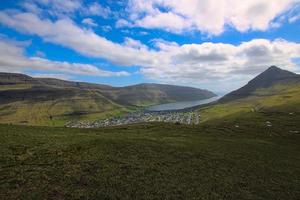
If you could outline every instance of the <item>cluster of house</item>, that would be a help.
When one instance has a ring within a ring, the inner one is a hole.
[[[66,125],[67,127],[86,128],[95,128],[100,127],[113,126],[129,124],[137,123],[152,122],[166,122],[173,123],[188,124],[190,125],[195,124],[199,124],[200,120],[200,116],[199,113],[195,112],[181,112],[177,111],[179,112],[138,112],[126,114],[122,116],[118,117],[109,118],[92,122],[70,122]]]

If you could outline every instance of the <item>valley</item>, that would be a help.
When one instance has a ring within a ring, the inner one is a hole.
[[[295,113],[300,112],[300,80],[299,75],[285,71],[273,66],[268,69],[264,72],[253,79],[246,85],[240,89],[228,94],[221,98],[215,97],[205,100],[199,101],[203,103],[193,107],[179,110],[176,109],[179,107],[176,103],[159,105],[150,107],[154,110],[158,108],[162,110],[153,111],[149,109],[139,111],[135,111],[128,114],[125,113],[119,116],[93,121],[70,122],[65,125],[68,127],[93,128],[109,126],[125,125],[133,123],[160,122],[166,122],[170,123],[194,125],[211,121],[238,117],[245,114],[270,112],[271,111],[275,113]],[[265,76],[270,80],[266,81],[262,81],[262,85],[259,80],[265,80]],[[246,93],[246,88],[251,88],[253,88]],[[192,105],[194,104],[188,103],[185,105]],[[166,110],[173,108],[175,110]]]
[[[158,104],[183,101],[191,101],[208,99],[216,96],[214,93],[206,90],[188,87],[170,85],[154,84],[141,84],[124,87],[114,87],[105,85],[66,81],[55,79],[40,79],[21,74],[0,73],[0,123],[7,123],[33,125],[62,126],[70,121],[94,121],[119,116],[124,114],[141,110],[149,106]]]
[[[45,93],[45,87],[33,98],[29,99],[27,93],[19,93],[27,89],[10,87],[3,89],[1,116],[0,133],[0,177],[0,198],[5,199],[148,199],[246,199],[283,199],[298,200],[300,195],[299,191],[300,163],[300,80],[298,75],[272,67],[256,77],[243,87],[213,102],[181,110],[153,112],[145,110],[145,106],[122,106],[97,90],[76,89],[76,98],[73,96],[58,98],[64,92],[57,92],[52,88],[50,93]],[[42,114],[54,112],[63,114],[68,113],[62,124],[57,122],[57,115],[47,119],[41,124]],[[29,115],[36,118],[38,126],[27,126],[33,122],[20,125],[20,120],[24,120]],[[63,102],[63,98],[66,103],[49,112],[49,102],[57,101]],[[107,108],[108,113],[98,110]],[[17,90],[17,96],[10,95]],[[63,110],[71,105],[73,109]],[[27,99],[20,102],[18,97]],[[12,109],[9,105],[14,105],[15,113]],[[22,110],[26,104],[28,110]],[[56,96],[52,101],[53,91]],[[90,109],[88,113],[82,112]],[[11,119],[11,124],[6,120]],[[36,91],[30,88],[30,92]],[[120,108],[124,109],[121,113]]]
[[[213,97],[208,99],[195,101],[191,101],[172,103],[156,105],[144,108],[138,111],[134,111],[129,113],[125,113],[121,115],[100,120],[92,121],[85,121],[75,122],[70,121],[65,124],[66,127],[79,128],[96,128],[110,126],[126,125],[131,124],[137,123],[158,122],[163,122],[180,124],[195,125],[199,124],[201,115],[197,110],[197,107],[204,106],[209,103],[214,102],[221,97]]]

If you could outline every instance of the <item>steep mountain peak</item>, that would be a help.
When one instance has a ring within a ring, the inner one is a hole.
[[[282,69],[275,66],[271,66],[266,70],[250,81],[249,83],[256,81],[265,81],[269,82],[270,81],[275,81],[290,78],[298,77],[299,75],[296,74],[292,72],[285,70]]]
[[[294,73],[286,70],[284,70],[275,66],[272,66],[251,80],[246,85],[241,88],[230,93],[221,98],[220,101],[227,101],[235,99],[243,98],[251,95],[256,90],[260,88],[266,88],[271,87],[276,84],[285,84],[296,83],[300,82],[300,75]]]
[[[282,70],[282,69],[274,65],[270,66],[266,71],[269,71],[267,70],[271,71],[278,70],[276,71],[281,70]]]

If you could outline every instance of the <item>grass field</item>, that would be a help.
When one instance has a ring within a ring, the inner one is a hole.
[[[299,132],[300,113],[275,113],[257,112],[247,114],[233,119],[207,123],[199,126],[191,126],[155,123],[97,129],[77,129],[0,125],[0,199],[219,199],[300,199],[300,136]]]

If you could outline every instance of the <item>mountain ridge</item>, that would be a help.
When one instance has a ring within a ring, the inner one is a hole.
[[[272,66],[258,75],[251,80],[244,86],[226,95],[218,101],[200,108],[199,112],[202,118],[202,123],[209,122],[215,123],[217,121],[226,121],[231,120],[235,121],[248,115],[249,120],[257,120],[257,123],[266,123],[266,121],[271,121],[271,118],[280,119],[288,121],[295,115],[300,114],[300,75],[284,70],[274,66]],[[263,120],[261,119],[265,117],[268,119]],[[238,124],[234,127],[239,128]]]
[[[11,83],[15,84],[16,83],[30,83],[30,81],[35,82],[39,82],[51,85],[54,85],[58,83],[66,84],[67,83],[71,85],[76,84],[76,87],[80,87],[80,85],[99,86],[103,87],[119,89],[126,88],[138,87],[161,86],[171,86],[186,88],[190,88],[211,92],[210,90],[193,87],[169,84],[153,83],[140,83],[131,85],[123,86],[112,86],[107,84],[103,84],[86,82],[76,81],[66,80],[55,78],[48,78],[34,77],[24,74],[20,73],[16,73],[0,72],[0,85],[3,85],[9,83],[2,80],[5,78],[12,80]],[[15,81],[13,81],[13,78],[19,78]]]
[[[0,123],[23,123],[35,125],[49,125],[50,122],[56,125],[64,125],[67,121],[74,120],[90,120],[110,117],[143,108],[147,106],[163,103],[206,99],[217,95],[210,91],[190,87],[148,83],[122,87],[113,87],[108,85],[68,81],[58,79],[46,78],[35,78],[22,74],[0,73]]]
[[[300,82],[300,75],[297,74],[286,70],[284,70],[278,67],[273,65],[249,81],[247,84],[240,88],[229,93],[220,99],[219,98],[219,102],[225,102],[237,99],[243,98],[248,96],[253,95],[256,90],[265,88],[269,88],[277,84],[283,84],[281,85],[296,83]]]
[[[208,90],[185,86],[172,85],[166,84],[148,83],[144,83],[126,86],[118,87],[102,84],[72,81],[64,80],[53,78],[35,78],[24,74],[14,73],[4,73],[0,72],[0,85],[16,85],[21,84],[29,86],[26,88],[23,88],[29,90],[33,88],[36,89],[46,88],[47,90],[55,88],[58,89],[65,89],[96,90],[106,97],[110,99],[115,100],[120,104],[125,103],[126,105],[135,106],[142,103],[136,101],[151,101],[151,95],[161,99],[153,103],[160,103],[180,101],[200,100],[216,96],[217,95]]]

